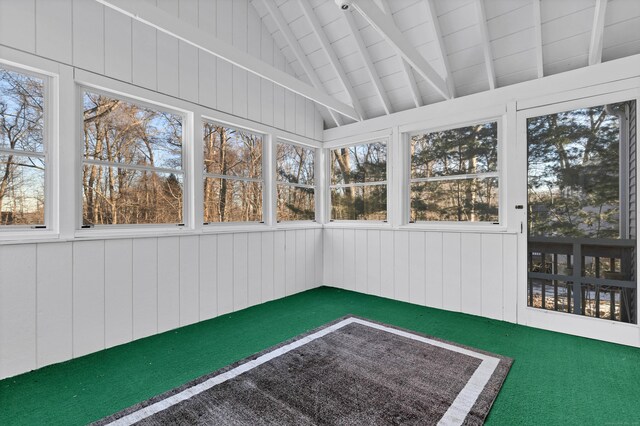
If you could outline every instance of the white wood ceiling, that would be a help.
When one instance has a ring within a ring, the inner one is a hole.
[[[444,79],[449,78],[450,89],[455,97],[463,96],[586,66],[592,63],[611,60],[640,53],[640,0],[358,0],[373,2],[383,11],[391,14],[395,25],[409,42]],[[365,119],[442,101],[443,97],[398,55],[387,40],[357,10],[342,11],[333,0],[251,0],[252,4],[298,78],[323,90],[337,99],[358,109]],[[342,117],[334,118],[323,108],[323,117],[327,128],[353,121]],[[322,30],[321,34],[314,32],[314,26]],[[347,78],[344,84],[340,77],[341,73]],[[351,14],[354,19],[347,19],[346,14]],[[357,98],[352,101],[349,91]],[[601,39],[602,49],[597,48]]]

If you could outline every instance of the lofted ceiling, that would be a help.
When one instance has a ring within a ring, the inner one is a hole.
[[[640,0],[358,0],[345,12],[332,0],[251,0],[252,4],[298,78],[322,90],[338,100],[352,106],[366,119],[442,101],[446,98],[399,51],[419,53],[420,60],[426,60],[426,68],[431,68],[447,85],[449,97],[459,97],[640,53]],[[397,30],[408,49],[398,49],[397,37],[371,25],[364,9],[375,8]],[[326,128],[347,124],[354,121],[323,108],[322,112]]]

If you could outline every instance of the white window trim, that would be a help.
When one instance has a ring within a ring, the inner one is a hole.
[[[43,69],[42,65],[46,65],[48,69],[54,70],[55,66],[48,66],[50,61],[33,61],[28,60],[18,63],[0,58],[0,66],[8,70],[42,79],[44,86],[44,151],[31,153],[17,150],[3,150],[3,152],[10,152],[36,157],[44,158],[45,166],[44,175],[44,223],[40,225],[12,225],[0,226],[0,241],[55,239],[59,236],[59,205],[58,160],[59,139],[58,134],[59,125],[57,104],[59,104],[59,77],[56,73]],[[31,61],[38,67],[30,66]]]
[[[390,210],[391,204],[391,185],[393,184],[392,173],[392,163],[393,159],[391,139],[388,130],[384,132],[376,132],[376,134],[363,139],[358,138],[345,141],[342,143],[335,143],[325,149],[324,155],[326,160],[324,165],[326,186],[324,191],[325,195],[325,218],[324,227],[331,228],[353,227],[374,228],[391,228],[391,224],[392,214]],[[373,144],[380,142],[386,145],[386,181],[368,182],[349,184],[331,184],[331,164],[332,166],[331,151],[333,150],[361,145]],[[386,185],[387,193],[387,204],[386,206],[387,220],[337,220],[331,218],[332,205],[331,200],[331,188],[343,187],[375,186],[378,185]]]
[[[284,229],[294,226],[304,226],[310,224],[314,224],[318,223],[319,211],[319,206],[318,197],[319,193],[318,178],[318,159],[320,150],[317,147],[300,142],[279,137],[274,144],[273,159],[273,183],[274,189],[273,206],[274,222],[277,228]],[[288,182],[280,181],[277,175],[277,145],[280,143],[297,146],[314,151],[314,175],[313,184],[297,184]],[[298,220],[280,221],[277,216],[278,212],[277,205],[277,189],[278,185],[282,185],[297,188],[314,188],[314,204],[315,210],[314,219],[310,220]]]
[[[193,215],[192,188],[191,177],[193,169],[193,112],[145,99],[132,95],[124,94],[118,90],[114,90],[96,85],[77,82],[75,86],[76,113],[76,131],[77,137],[76,152],[78,168],[77,173],[76,208],[76,228],[74,236],[78,238],[120,236],[118,237],[146,236],[160,233],[170,235],[180,235],[193,229],[192,219]],[[99,160],[85,159],[83,138],[84,137],[82,113],[84,109],[83,104],[83,96],[86,91],[129,102],[147,108],[182,116],[182,140],[181,159],[182,167],[178,169],[170,169],[166,168],[104,162]],[[106,167],[120,167],[128,169],[149,170],[174,173],[182,175],[183,191],[183,223],[177,224],[138,224],[92,225],[88,227],[83,224],[83,187],[80,181],[84,164],[96,164]]]
[[[271,223],[272,212],[270,207],[268,206],[270,197],[267,195],[270,190],[270,183],[266,173],[269,169],[270,160],[267,155],[271,150],[272,144],[270,135],[253,129],[237,125],[205,116],[201,116],[201,121],[204,122],[246,132],[258,136],[262,137],[262,158],[261,165],[262,167],[260,179],[240,176],[210,174],[203,171],[201,175],[203,180],[206,178],[217,178],[229,180],[256,182],[262,183],[262,221],[244,221],[222,222],[204,222],[204,218],[202,225],[203,233],[213,232],[213,228],[226,228],[229,230],[241,230],[245,227],[258,227],[262,230]],[[200,207],[204,212],[204,194],[199,194]],[[202,169],[204,165],[204,158],[200,167]],[[203,135],[196,135],[197,138]],[[199,147],[203,150],[203,146]]]
[[[401,146],[402,156],[406,166],[403,177],[406,181],[401,190],[402,195],[403,215],[399,229],[435,231],[452,231],[489,233],[498,232],[507,232],[506,214],[505,207],[506,190],[504,185],[505,167],[505,163],[506,118],[504,113],[500,115],[491,116],[457,122],[450,122],[437,126],[420,129],[413,125],[401,135]],[[496,121],[498,127],[497,132],[497,171],[467,175],[457,175],[432,178],[428,180],[448,180],[461,179],[465,177],[478,177],[482,178],[493,177],[498,178],[498,222],[440,221],[420,221],[410,222],[411,207],[410,192],[411,183],[424,179],[411,179],[410,136],[421,133],[431,133],[440,131],[451,130],[479,124],[485,124]]]

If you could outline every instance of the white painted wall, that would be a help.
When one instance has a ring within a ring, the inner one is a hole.
[[[317,228],[170,237],[134,238],[24,244],[0,246],[0,378],[4,378],[176,328],[191,324],[316,287],[322,282],[322,230]]]
[[[543,310],[528,307],[526,299],[527,273],[526,209],[515,209],[516,205],[527,205],[526,113],[536,107],[558,105],[559,111],[635,99],[640,103],[640,54],[606,63],[388,115],[324,131],[324,144],[326,148],[375,139],[388,139],[388,223],[336,222],[324,224],[324,284],[412,303],[502,320],[555,331],[640,347],[640,326]],[[468,224],[408,224],[408,155],[403,134],[414,131],[454,128],[461,124],[497,119],[502,127],[500,134],[500,224],[483,226]]]
[[[0,0],[0,60],[41,70],[53,76],[60,93],[53,104],[59,104],[53,119],[59,141],[60,161],[53,184],[59,185],[61,211],[59,228],[35,241],[0,241],[0,379],[285,296],[320,285],[322,270],[322,234],[319,226],[277,229],[274,223],[247,229],[211,226],[203,231],[197,215],[190,228],[179,232],[163,230],[161,236],[132,229],[116,236],[103,233],[80,232],[76,228],[75,196],[78,134],[74,134],[79,112],[74,108],[75,86],[79,82],[193,112],[197,134],[201,115],[272,135],[317,145],[322,137],[322,120],[313,102],[262,79],[122,15],[91,0]],[[288,64],[248,0],[194,0],[150,2],[271,65],[292,74]],[[195,161],[196,190],[201,153],[184,157]]]

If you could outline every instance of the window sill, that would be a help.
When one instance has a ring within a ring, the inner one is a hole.
[[[0,245],[11,245],[55,242],[60,241],[60,236],[58,232],[51,230],[26,230],[6,231],[0,232]]]
[[[392,228],[390,224],[386,222],[380,221],[335,221],[324,224],[324,228],[329,229],[360,229],[383,230],[391,230]]]
[[[463,223],[458,224],[446,223],[410,223],[412,224],[407,224],[397,227],[398,230],[409,231],[418,231],[447,232],[470,233],[499,233],[506,234],[504,233],[514,234],[517,232],[509,232],[508,227],[503,225]]]

